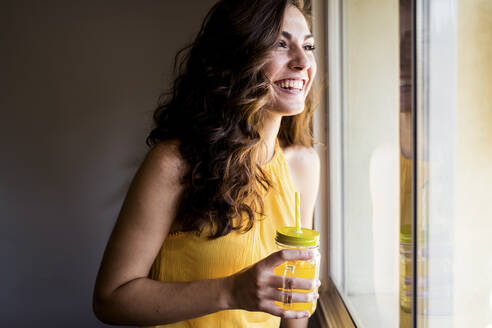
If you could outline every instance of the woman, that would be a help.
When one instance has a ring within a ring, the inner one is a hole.
[[[307,327],[307,311],[283,311],[274,301],[282,301],[282,278],[273,274],[273,268],[288,260],[308,260],[313,254],[295,250],[277,251],[274,240],[277,227],[293,224],[292,214],[294,189],[301,192],[303,226],[311,227],[319,176],[319,160],[312,146],[313,142],[309,127],[312,117],[310,90],[316,73],[313,39],[300,2],[291,0],[221,0],[210,10],[197,37],[178,67],[179,71],[171,93],[154,114],[156,125],[146,140],[152,147],[134,178],[107,246],[96,283],[94,295],[94,311],[100,320],[113,324],[138,325],[165,325],[169,327],[279,327]],[[319,281],[294,278],[288,282],[293,288],[309,290],[318,285]],[[292,302],[305,302],[318,298],[315,293],[293,293]]]

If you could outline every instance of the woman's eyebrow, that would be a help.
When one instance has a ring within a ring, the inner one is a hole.
[[[282,36],[283,36],[289,40],[293,39],[292,38],[292,34],[290,34],[290,33],[286,31],[283,31],[281,32]],[[311,34],[308,34],[304,36],[304,40],[315,37]]]

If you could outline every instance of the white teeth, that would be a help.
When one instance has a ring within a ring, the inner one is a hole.
[[[297,89],[302,90],[303,86],[303,81],[301,80],[283,80],[281,81],[276,83],[279,87],[283,88],[292,89]]]

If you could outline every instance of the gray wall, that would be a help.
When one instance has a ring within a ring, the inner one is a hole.
[[[113,0],[109,1],[13,0],[0,2],[0,150],[0,326],[5,327],[102,327],[92,313],[91,304],[93,285],[102,254],[130,181],[147,150],[144,140],[151,124],[151,115],[160,93],[169,82],[174,53],[191,39],[214,0],[146,1]]]

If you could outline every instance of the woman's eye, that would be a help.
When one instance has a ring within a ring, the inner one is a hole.
[[[305,45],[304,48],[305,50],[310,51],[314,51],[316,49],[315,45]]]
[[[280,42],[279,40],[278,47],[284,48],[287,48],[287,45],[285,41],[281,40]]]

